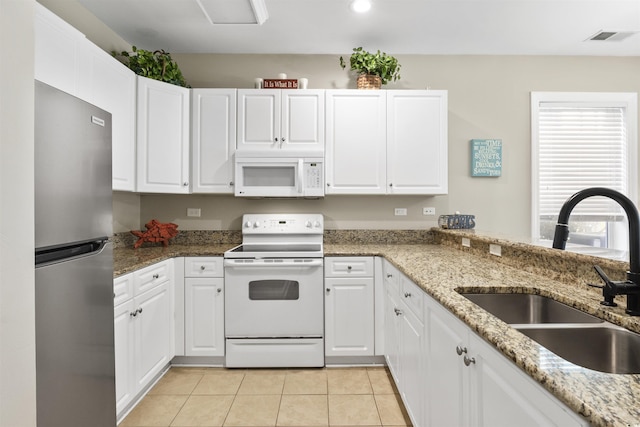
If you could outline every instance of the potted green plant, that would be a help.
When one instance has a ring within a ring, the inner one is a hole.
[[[149,78],[184,87],[189,87],[186,82],[176,62],[171,57],[170,53],[163,50],[149,51],[132,46],[132,52],[122,51],[119,55],[114,51],[111,52],[113,56],[117,58],[138,75]]]
[[[399,73],[401,67],[396,58],[378,50],[375,54],[366,51],[361,47],[353,48],[353,53],[350,58],[350,70],[354,70],[359,74],[357,82],[358,89],[377,89],[391,81],[398,81],[401,77]],[[340,56],[340,64],[343,69],[346,67],[346,61]]]

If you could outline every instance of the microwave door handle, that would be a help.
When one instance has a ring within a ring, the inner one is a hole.
[[[303,186],[302,179],[303,181],[303,159],[301,158],[299,159],[298,160],[298,181],[297,185],[299,194],[302,194]]]

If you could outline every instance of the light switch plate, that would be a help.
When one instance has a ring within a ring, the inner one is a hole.
[[[406,216],[407,214],[407,209],[405,208],[395,208],[394,213],[397,216]]]

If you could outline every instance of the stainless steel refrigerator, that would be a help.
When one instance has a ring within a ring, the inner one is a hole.
[[[35,296],[37,415],[38,427],[112,427],[116,426],[115,389],[113,294],[113,267],[112,244],[107,240],[112,234],[111,148],[111,117],[109,113],[36,80],[35,87]]]

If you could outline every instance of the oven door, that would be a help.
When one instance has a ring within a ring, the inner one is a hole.
[[[323,337],[324,324],[323,317],[324,309],[323,284],[323,258],[315,259],[225,259],[225,337],[230,338],[288,338]]]

